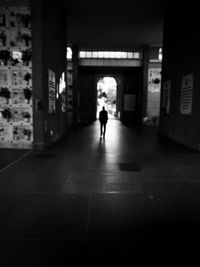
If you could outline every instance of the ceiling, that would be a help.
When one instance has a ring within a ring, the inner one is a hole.
[[[161,0],[125,0],[121,1],[111,0],[67,0],[63,0],[66,9],[68,20],[68,44],[76,44],[85,49],[131,49],[143,45],[162,45],[163,14],[163,6]]]

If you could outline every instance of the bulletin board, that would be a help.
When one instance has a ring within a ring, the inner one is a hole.
[[[49,91],[49,113],[55,113],[56,107],[56,84],[55,73],[51,70],[49,69],[48,73],[48,77]]]

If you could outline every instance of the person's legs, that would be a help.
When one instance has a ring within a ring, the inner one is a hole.
[[[103,132],[103,125],[100,121],[100,136],[102,136]]]
[[[104,127],[103,135],[105,138],[106,128],[106,124],[105,122]]]

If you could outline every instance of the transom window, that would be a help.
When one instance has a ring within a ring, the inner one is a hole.
[[[84,58],[107,59],[140,59],[140,52],[134,52],[116,51],[80,51],[79,54],[79,58]]]

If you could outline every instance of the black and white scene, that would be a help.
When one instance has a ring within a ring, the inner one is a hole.
[[[0,0],[0,267],[76,267],[118,266],[122,267],[159,266],[200,266],[200,106],[200,61],[199,8],[193,0],[187,2],[160,0],[125,0],[121,2],[113,0]]]

